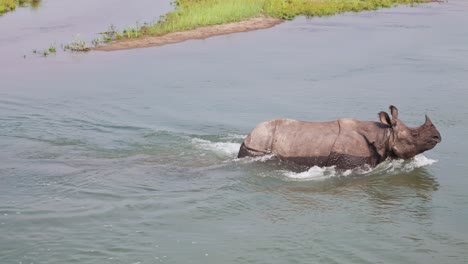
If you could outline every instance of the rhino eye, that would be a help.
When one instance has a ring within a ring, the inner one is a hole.
[[[412,132],[412,136],[415,137],[419,136],[419,133],[417,132]]]

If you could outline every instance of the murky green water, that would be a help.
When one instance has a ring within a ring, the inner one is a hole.
[[[0,215],[0,263],[402,263],[466,263],[468,259],[468,177],[467,173],[468,95],[468,4],[460,1],[313,19],[300,18],[271,29],[192,41],[162,47],[106,53],[74,54],[60,53],[45,59],[30,53],[32,49],[47,48],[51,42],[64,43],[78,33],[89,40],[112,23],[119,26],[156,17],[170,9],[167,2],[143,1],[131,5],[123,1],[82,1],[48,0],[37,10],[19,9],[0,18]],[[342,116],[377,121],[377,113],[392,104],[399,106],[401,120],[412,126],[423,124],[426,112],[442,134],[443,142],[433,150],[408,162],[388,162],[373,171],[339,175],[331,169],[302,169],[279,163],[273,159],[237,160],[235,156],[242,138],[260,121],[280,117],[308,120],[331,120]]]

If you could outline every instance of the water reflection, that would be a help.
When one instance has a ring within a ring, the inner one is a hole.
[[[408,172],[386,173],[380,173],[365,175],[342,177],[337,177],[319,181],[295,182],[289,182],[263,178],[263,186],[256,184],[256,190],[274,195],[278,195],[288,202],[268,209],[264,212],[273,221],[285,221],[293,213],[341,211],[365,211],[365,215],[371,217],[370,222],[391,223],[397,221],[401,217],[408,217],[422,224],[431,223],[433,205],[432,204],[432,194],[439,189],[439,184],[428,168],[418,168]]]
[[[425,168],[418,168],[411,172],[395,174],[388,177],[381,177],[378,179],[374,179],[363,185],[363,190],[367,194],[371,213],[375,221],[380,222],[392,222],[401,217],[407,216],[421,224],[428,224],[432,223],[432,209],[433,211],[432,197],[433,193],[438,190],[439,185],[434,176],[430,174],[429,170]]]
[[[33,10],[34,8],[34,10],[40,7],[41,5],[41,0],[33,0],[29,3],[28,3]]]

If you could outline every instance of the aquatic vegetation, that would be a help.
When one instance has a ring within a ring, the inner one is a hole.
[[[100,34],[102,35],[102,41],[96,40],[96,43],[98,43],[94,45],[97,46],[100,43],[98,42],[102,42],[106,43],[111,41],[117,38],[117,33],[116,29],[114,25],[110,25],[107,31],[99,33]],[[94,42],[92,43],[94,44]]]
[[[56,53],[56,45],[55,44],[51,44],[51,45],[47,51],[50,53]]]
[[[117,32],[116,37],[116,39],[119,39],[123,37],[130,38],[135,38],[140,36],[144,34],[142,32],[141,30],[142,26],[137,22],[135,27],[130,27],[126,29],[124,29],[121,33]],[[144,26],[146,27],[148,24],[145,23]]]
[[[79,34],[76,34],[74,40],[68,44],[63,46],[64,51],[68,50],[78,52],[85,52],[90,50],[91,49],[86,42],[81,40]]]
[[[155,23],[126,29],[120,35],[126,38],[133,38],[145,35],[160,35],[168,33],[193,29],[199,27],[240,21],[259,16],[267,16],[289,20],[301,15],[310,16],[325,16],[349,11],[354,12],[376,9],[401,4],[413,4],[417,3],[428,2],[427,0],[177,0],[173,2],[176,6],[174,11],[160,17],[159,21]]]
[[[35,49],[31,52],[34,54],[42,55],[40,56],[46,57],[53,53],[55,53],[57,52],[55,44],[51,44],[49,48],[42,51]],[[27,57],[25,56],[24,56],[25,58]]]
[[[96,47],[102,42],[97,38],[96,38],[92,40],[92,45],[93,43],[94,47]]]
[[[0,15],[7,12],[12,11],[18,6],[30,5],[33,7],[37,7],[40,3],[41,0],[0,0]]]

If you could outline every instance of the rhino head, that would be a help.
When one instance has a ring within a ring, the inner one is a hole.
[[[398,109],[391,104],[390,109],[392,117],[391,120],[389,116],[386,112],[379,112],[379,120],[390,127],[390,133],[388,141],[388,146],[391,156],[404,159],[408,159],[413,157],[418,154],[431,149],[435,147],[435,145],[441,142],[441,136],[439,132],[426,114],[426,122],[422,126],[415,128],[408,128],[402,121],[398,119]]]

